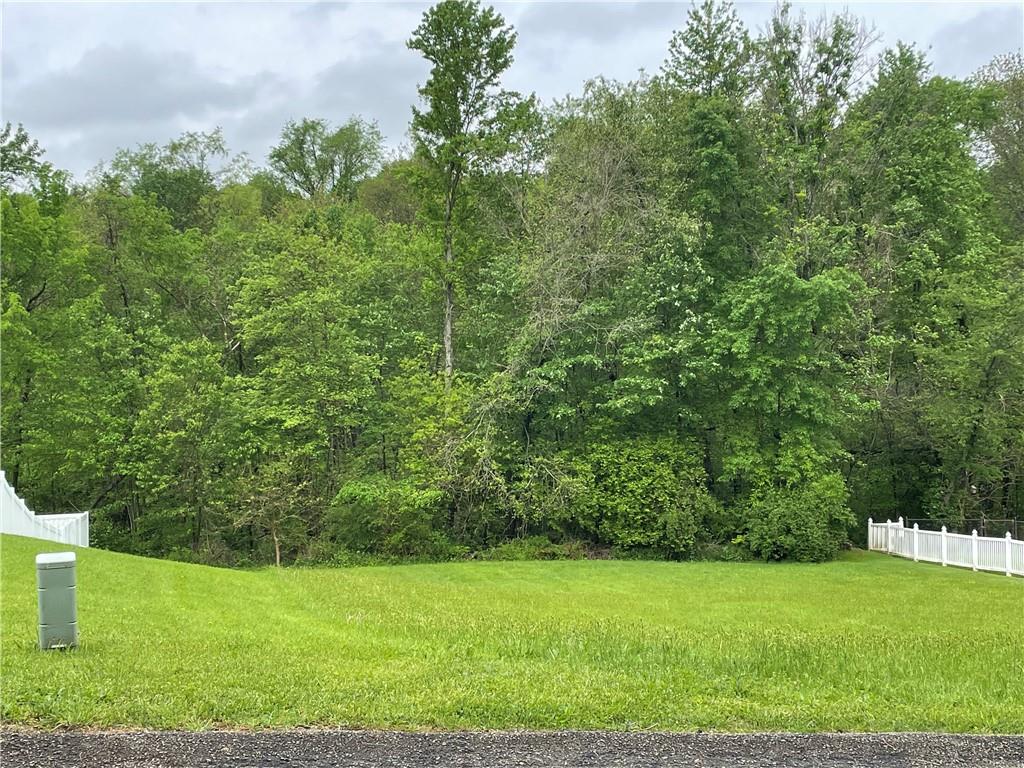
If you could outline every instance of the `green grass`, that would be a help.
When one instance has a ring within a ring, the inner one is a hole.
[[[412,728],[533,728],[773,730],[919,730],[1024,732],[1024,580],[943,568],[858,552],[825,565],[600,561],[457,563],[345,569],[230,571],[91,550],[78,550],[80,649],[70,652],[36,650],[34,554],[67,547],[3,536],[0,589],[2,709],[4,722],[38,726],[140,726],[162,728],[317,725]]]

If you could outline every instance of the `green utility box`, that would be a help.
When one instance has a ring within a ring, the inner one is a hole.
[[[76,557],[74,552],[40,554],[36,556],[39,617],[39,645],[41,649],[70,648],[77,646],[78,641],[76,587]]]

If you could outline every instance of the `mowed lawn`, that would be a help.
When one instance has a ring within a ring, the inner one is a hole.
[[[422,729],[540,728],[696,730],[916,730],[1024,732],[1024,580],[925,565],[859,551],[825,565],[631,562],[626,561],[480,562],[342,569],[233,571],[78,549],[80,648],[70,653],[37,651],[34,554],[68,547],[6,535],[1,541],[2,719],[30,726],[139,726],[165,728],[320,725]]]

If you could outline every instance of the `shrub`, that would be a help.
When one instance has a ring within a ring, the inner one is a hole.
[[[555,543],[545,536],[534,536],[509,540],[480,553],[479,558],[483,560],[551,560],[584,559],[586,555],[586,548],[581,542],[573,540],[562,543]]]
[[[791,559],[805,562],[826,560],[836,556],[846,539],[848,527],[855,521],[847,505],[847,491],[843,478],[833,473],[795,485],[762,489],[751,495],[748,511],[748,531],[745,539],[752,552],[766,560]]]
[[[344,567],[368,565],[384,565],[397,561],[399,558],[350,549],[337,541],[336,520],[328,520],[328,529],[325,534],[309,540],[308,544],[295,558],[293,565],[300,567]]]
[[[734,503],[725,503],[717,502],[709,513],[705,516],[703,529],[700,533],[699,539],[704,544],[728,545],[734,543],[735,538],[745,530],[747,526],[746,510],[743,505]]]
[[[348,567],[390,565],[402,561],[398,558],[356,551],[335,545],[331,552],[315,552],[296,559],[294,565],[301,567]]]
[[[661,548],[643,547],[618,547],[616,546],[611,549],[610,555],[612,560],[641,561],[660,561],[665,559],[665,550]]]
[[[710,542],[698,544],[694,549],[693,556],[694,560],[711,561],[740,562],[750,561],[755,558],[745,543],[745,537],[739,536],[732,541],[725,543]]]
[[[573,519],[581,529],[619,550],[635,548],[656,550],[673,557],[685,557],[693,548],[698,530],[706,516],[712,513],[717,505],[706,489],[706,476],[698,453],[691,445],[667,438],[624,440],[588,447],[571,460],[577,480],[571,506]]]
[[[444,498],[440,491],[419,488],[409,482],[398,482],[385,478],[375,478],[365,481],[353,481],[345,484],[337,494],[328,517],[328,525],[334,538],[345,548],[359,552],[404,557],[420,555],[442,559],[451,555],[452,544],[438,531],[443,515]]]

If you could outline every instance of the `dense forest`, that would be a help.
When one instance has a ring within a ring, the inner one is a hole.
[[[1006,55],[965,81],[934,76],[923,53],[900,44],[879,54],[872,32],[850,15],[809,20],[781,5],[763,31],[745,29],[728,3],[696,5],[669,41],[661,71],[626,84],[595,78],[579,94],[549,106],[501,86],[515,53],[516,33],[494,10],[465,0],[446,0],[426,12],[407,44],[432,65],[410,117],[409,151],[389,150],[370,115],[336,125],[314,118],[288,123],[263,164],[231,153],[220,130],[122,150],[83,181],[54,168],[25,129],[8,124],[2,134],[2,466],[11,482],[38,512],[91,510],[95,546],[228,565],[513,555],[827,559],[859,536],[866,517],[923,519],[954,525],[1024,516],[1024,60]]]

